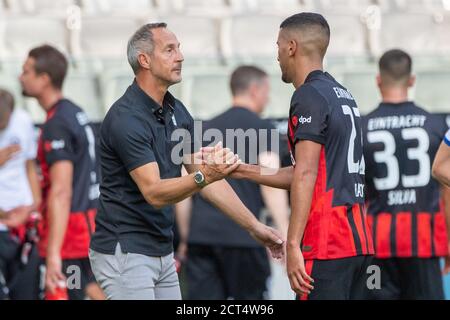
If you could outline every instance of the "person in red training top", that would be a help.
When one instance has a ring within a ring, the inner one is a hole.
[[[446,226],[446,215],[450,226],[449,188],[443,187],[441,194],[439,182],[431,177],[431,167],[437,151],[448,127],[443,117],[429,113],[408,99],[408,89],[414,85],[415,78],[412,72],[412,59],[405,51],[394,49],[384,53],[379,61],[379,74],[376,80],[383,100],[376,109],[363,118],[364,153],[366,161],[366,172],[368,215],[375,246],[376,256],[372,263],[379,266],[381,273],[381,290],[368,290],[368,298],[387,300],[407,299],[420,300],[441,300],[445,299],[440,259],[450,255]],[[443,208],[447,201],[447,211]],[[447,271],[450,260],[447,259]]]
[[[98,183],[95,164],[95,139],[87,117],[81,108],[63,97],[62,86],[66,75],[68,63],[63,54],[51,46],[46,45],[31,49],[24,64],[20,79],[24,96],[35,97],[48,116],[42,127],[38,145],[38,158],[42,173],[42,194],[43,198],[41,211],[44,218],[39,227],[40,238],[39,253],[45,260],[46,269],[45,276],[45,285],[48,293],[52,294],[67,284],[69,299],[84,299],[86,294],[93,299],[100,299],[104,297],[96,283],[88,259],[88,249],[91,235],[94,230],[94,223],[98,193]],[[73,283],[66,283],[66,279],[72,275],[81,279],[73,279]]]
[[[288,230],[287,253],[287,271],[291,286],[301,299],[321,300],[326,299],[362,299],[366,288],[367,272],[374,251],[364,206],[364,163],[360,113],[353,96],[328,73],[323,71],[323,61],[330,39],[330,26],[321,14],[303,12],[292,16],[281,23],[278,38],[278,58],[284,82],[293,84],[295,88],[290,107],[288,125],[288,139],[293,166],[280,169],[275,175],[263,175],[260,166],[241,164],[231,176],[238,178],[248,178],[262,184],[290,190],[292,211]]]

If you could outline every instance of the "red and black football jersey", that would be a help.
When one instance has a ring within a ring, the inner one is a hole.
[[[364,145],[364,153],[366,161],[366,175],[369,222],[373,235],[375,246],[376,256],[380,258],[399,257],[418,257],[422,258],[447,255],[448,251],[445,217],[440,199],[440,185],[431,177],[431,168],[435,155],[447,129],[444,119],[436,115],[432,115],[416,105],[412,101],[397,104],[383,103],[363,119]]]
[[[328,73],[318,70],[310,73],[306,79],[304,84],[297,89],[292,97],[289,117],[288,138],[293,163],[295,167],[295,144],[301,140],[310,140],[322,145],[318,174],[315,186],[310,213],[301,245],[305,259],[335,259],[360,255],[373,254],[373,246],[371,236],[368,228],[364,202],[364,172],[365,164],[363,154],[360,115],[357,105],[352,95]]]
[[[51,166],[59,161],[67,160],[73,162],[72,198],[71,211],[61,254],[63,259],[73,259],[87,257],[90,237],[95,227],[95,215],[99,192],[96,167],[95,142],[93,131],[83,110],[68,100],[64,99],[57,102],[47,113],[47,118],[41,129],[38,150],[38,157],[43,178],[41,182],[43,199],[41,211],[43,215],[43,219],[39,227],[40,234],[39,251],[40,255],[45,257],[48,238],[47,201],[52,182],[49,176]]]

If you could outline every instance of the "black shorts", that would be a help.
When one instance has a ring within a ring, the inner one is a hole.
[[[64,259],[62,262],[62,266],[63,272],[67,279],[68,291],[67,289],[69,300],[82,300],[86,299],[86,288],[89,284],[96,283],[96,280],[92,271],[90,263],[89,258],[85,258],[75,259]],[[45,298],[45,267],[41,275],[41,296]],[[41,263],[45,266],[45,260],[43,258]]]
[[[23,245],[18,239],[12,236],[10,232],[3,230],[0,234],[0,300],[8,299],[15,300],[35,300],[39,298],[39,289],[40,271],[39,273],[40,260],[37,248],[35,244],[30,244],[29,248],[26,252],[27,259],[21,260]]]
[[[186,263],[187,299],[200,300],[223,300],[227,299],[244,300],[258,300],[265,299],[267,295],[267,281],[270,274],[270,266],[266,250],[265,248],[236,248],[193,245],[189,245],[188,250],[188,258]]]
[[[371,264],[372,256],[357,256],[353,257],[331,260],[309,260],[305,261],[306,272],[314,279],[314,288],[309,295],[297,296],[298,300],[361,300],[365,298],[365,293],[367,286],[367,280],[368,278],[367,269]]]
[[[415,300],[441,300],[445,299],[441,269],[440,264],[440,258],[389,258],[387,259],[374,259],[372,264],[376,265],[380,268],[381,278],[381,285],[379,290],[369,290],[367,298],[378,300],[396,300],[400,299]]]

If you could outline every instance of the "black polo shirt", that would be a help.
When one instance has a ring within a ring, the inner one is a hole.
[[[250,236],[248,232],[207,201],[199,194],[193,195],[193,202],[189,236],[188,240],[189,244],[200,245],[208,245],[226,247],[257,248],[262,246]],[[217,129],[226,137],[226,131],[232,129],[240,129],[246,132],[255,129],[258,134],[260,129],[267,132],[267,141],[260,144],[260,139],[265,136],[257,134],[257,143],[250,144],[249,138],[245,140],[245,146],[240,150],[238,146],[238,138],[234,136],[234,141],[233,145],[229,145],[226,138],[222,141],[224,146],[230,148],[234,153],[238,153],[240,158],[246,163],[257,164],[258,155],[263,152],[272,150],[271,131],[275,127],[267,120],[263,120],[256,114],[245,108],[239,107],[234,107],[209,121],[203,122],[203,131],[206,138],[208,129]],[[264,204],[259,185],[249,180],[244,180],[226,179],[241,200],[250,211],[259,219]],[[211,144],[205,137],[204,145]]]
[[[157,162],[162,179],[181,177],[181,163],[180,158],[183,154],[183,150],[179,150],[176,162],[172,157],[172,150],[182,141],[189,142],[193,149],[189,133],[193,137],[194,122],[191,116],[182,103],[174,98],[169,92],[165,95],[162,107],[144,92],[134,81],[121,98],[115,102],[108,112],[102,124],[100,131],[100,155],[101,177],[99,207],[96,219],[96,230],[91,241],[91,249],[101,253],[113,254],[117,243],[119,241],[123,252],[137,253],[152,256],[163,256],[169,254],[173,251],[173,236],[172,229],[174,222],[174,216],[172,207],[168,206],[158,209],[147,203],[137,186],[129,174],[130,171],[148,163]],[[170,139],[176,129],[184,129],[184,135],[177,135],[178,139]]]

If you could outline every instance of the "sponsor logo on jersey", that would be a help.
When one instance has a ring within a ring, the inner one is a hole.
[[[53,150],[59,150],[64,148],[65,146],[65,141],[63,140],[54,140],[52,141],[45,141],[44,143],[44,147],[47,153]]]
[[[298,123],[303,124],[307,123],[311,123],[312,121],[312,116],[311,116],[307,118],[302,116],[298,119]]]

